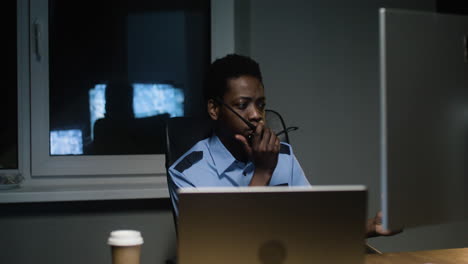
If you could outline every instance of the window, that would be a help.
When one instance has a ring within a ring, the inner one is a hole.
[[[205,69],[210,60],[234,52],[234,0],[222,1],[126,1],[84,1],[70,9],[60,0],[17,0],[17,74],[18,105],[7,106],[10,114],[10,108],[18,107],[17,131],[11,132],[13,136],[7,141],[10,145],[15,138],[18,146],[16,166],[25,179],[23,185],[27,187],[17,192],[0,193],[3,202],[49,201],[168,197],[165,178],[164,156],[160,148],[155,147],[127,148],[114,149],[112,145],[96,144],[101,138],[103,143],[116,133],[93,129],[115,110],[124,112],[131,120],[130,132],[155,124],[154,120],[162,116],[166,118],[182,115],[195,115],[202,109],[200,87]],[[127,95],[123,101],[107,99],[109,90]],[[150,129],[152,144],[156,144],[163,138],[155,136],[159,131]],[[183,34],[175,34],[169,28],[174,25],[184,30]],[[166,31],[171,31],[172,37],[161,37]],[[178,50],[173,55],[163,48]],[[125,88],[115,90],[115,85]],[[115,23],[122,27],[114,28]]]
[[[199,115],[204,112],[202,92],[203,75],[210,62],[210,1],[204,0],[191,1],[113,0],[96,1],[85,0],[76,5],[57,0],[33,0],[31,4],[31,90],[31,125],[32,175],[39,176],[123,174],[155,175],[165,173],[164,162],[164,129],[166,120],[174,116]]]

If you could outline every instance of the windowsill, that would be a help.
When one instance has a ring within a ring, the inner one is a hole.
[[[50,185],[24,184],[18,188],[6,190],[0,190],[0,204],[5,203],[18,203],[41,202],[76,201],[101,200],[143,199],[160,198],[169,198],[166,182],[134,183],[90,184],[72,184]]]

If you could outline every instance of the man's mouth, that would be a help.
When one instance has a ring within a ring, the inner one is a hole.
[[[245,135],[248,136],[250,136],[254,134],[256,132],[252,129],[248,128],[249,129],[246,129]]]
[[[246,134],[246,137],[249,141],[253,139],[255,131],[251,129],[249,129]]]

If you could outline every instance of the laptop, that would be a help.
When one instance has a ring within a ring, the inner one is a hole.
[[[183,264],[201,263],[206,264],[230,263],[269,264],[337,263],[360,264],[364,263],[365,245],[365,230],[367,202],[367,190],[363,185],[349,185],[351,186],[271,187],[235,187],[179,189],[178,245],[178,263]]]

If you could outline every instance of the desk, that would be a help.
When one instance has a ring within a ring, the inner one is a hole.
[[[461,264],[468,263],[468,248],[461,248],[457,249],[446,249],[425,251],[405,252],[394,253],[372,254],[366,255],[365,260],[365,264]]]

